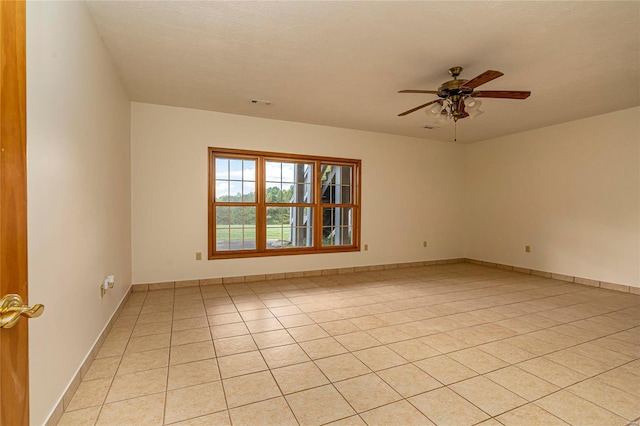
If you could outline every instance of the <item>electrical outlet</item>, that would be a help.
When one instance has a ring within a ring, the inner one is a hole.
[[[530,251],[531,253],[531,247],[528,245],[526,245],[525,248],[525,252],[529,253]]]
[[[196,260],[202,260],[202,252],[196,252],[195,256]]]
[[[364,251],[368,251],[368,244],[364,244]]]
[[[426,249],[427,245],[427,241],[425,241],[427,240],[423,241],[423,247],[425,247]]]

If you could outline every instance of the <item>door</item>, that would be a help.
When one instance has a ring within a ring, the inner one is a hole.
[[[27,228],[26,205],[26,100],[25,1],[0,1],[0,171],[0,297],[10,294],[17,294],[27,301]],[[23,317],[11,328],[0,328],[0,426],[29,425],[28,361],[28,321]]]

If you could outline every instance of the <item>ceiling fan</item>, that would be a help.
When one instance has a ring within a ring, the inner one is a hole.
[[[523,99],[530,97],[531,91],[475,91],[477,87],[503,75],[503,73],[495,70],[489,70],[470,80],[457,79],[464,68],[457,66],[447,70],[454,79],[444,83],[436,90],[402,90],[397,93],[409,93],[436,94],[439,98],[398,114],[398,116],[405,116],[428,106],[433,105],[427,112],[438,118],[448,118],[456,122],[460,119],[471,116],[472,118],[482,113],[479,109],[481,102],[478,98]]]

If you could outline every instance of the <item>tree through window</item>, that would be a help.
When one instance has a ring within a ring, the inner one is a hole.
[[[302,254],[359,250],[359,198],[360,160],[317,157],[298,155],[210,148],[209,211],[209,258],[221,258],[289,254]]]

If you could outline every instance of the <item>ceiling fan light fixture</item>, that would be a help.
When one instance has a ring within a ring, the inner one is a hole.
[[[441,102],[437,102],[430,108],[424,111],[427,116],[439,116],[443,110],[443,106]]]
[[[484,111],[482,111],[477,108],[476,108],[472,110],[467,110],[470,119],[473,119],[484,113]]]
[[[443,109],[441,113],[439,113],[436,119],[436,124],[440,125],[444,125],[449,122],[447,121],[450,119],[450,115],[447,111]]]
[[[470,96],[466,97],[464,101],[465,105],[465,109],[471,116],[471,111],[476,110],[478,110],[482,104],[482,102],[478,99],[477,99]]]
[[[471,119],[473,119],[484,113],[480,109],[482,104],[481,100],[474,98],[468,95],[464,100],[466,114],[467,113]]]
[[[504,75],[501,71],[489,70],[469,80],[457,78],[462,71],[462,67],[452,67],[449,72],[453,79],[444,83],[436,90],[424,90],[410,89],[398,91],[401,93],[412,93],[435,94],[441,98],[418,106],[398,114],[398,116],[404,116],[426,107],[425,114],[431,118],[436,117],[437,124],[451,120],[455,123],[459,120],[468,117],[473,118],[482,114],[480,107],[482,103],[479,98],[518,99],[525,99],[529,97],[531,91],[495,90],[487,90],[475,91],[476,88]]]

